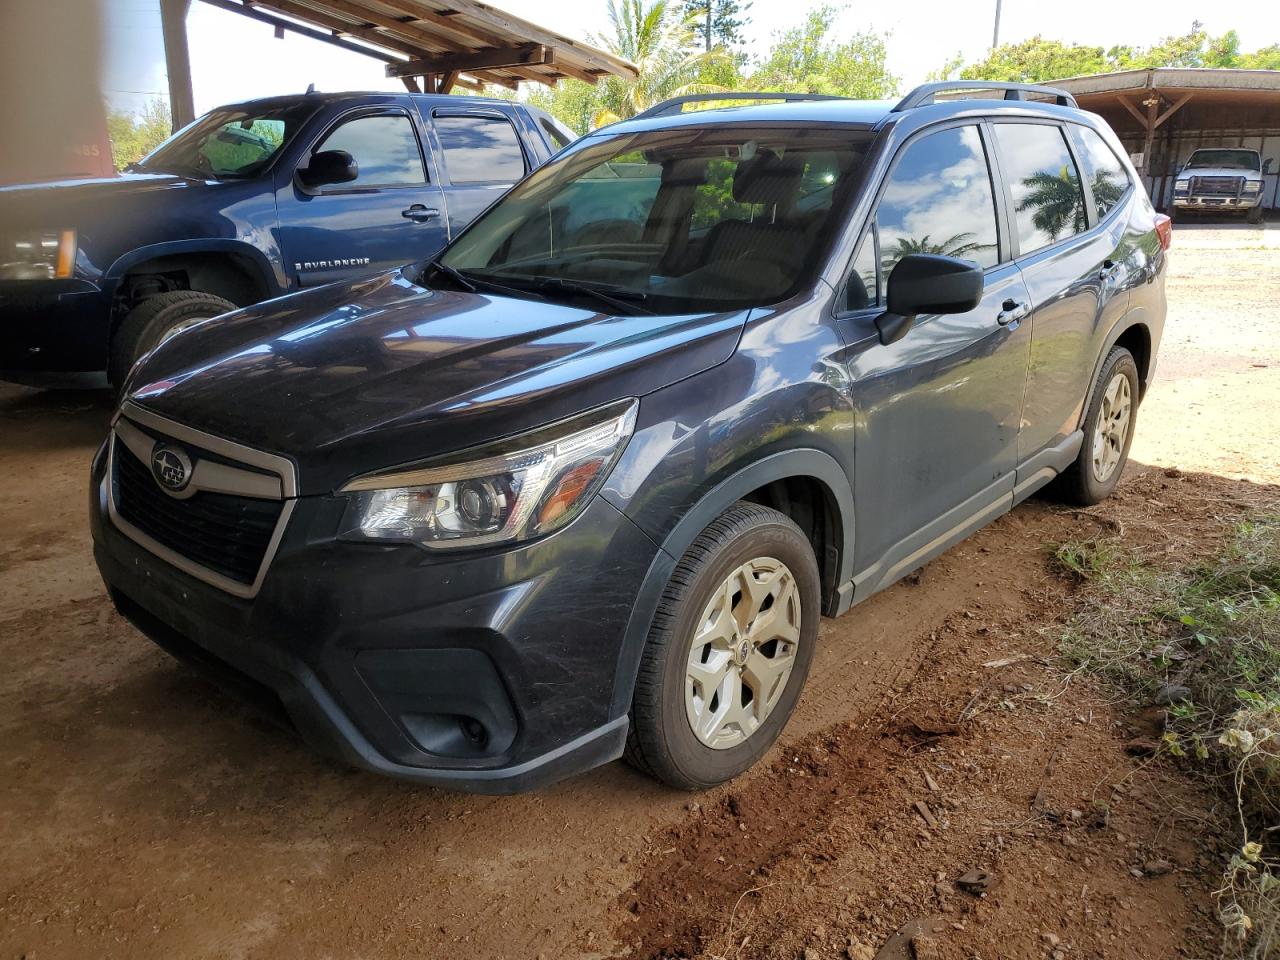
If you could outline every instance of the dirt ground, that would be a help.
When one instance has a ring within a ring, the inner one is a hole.
[[[407,786],[327,764],[160,653],[112,612],[90,558],[85,519],[88,461],[109,415],[103,398],[0,387],[0,520],[7,532],[0,553],[0,897],[0,958],[568,958],[692,956],[805,958],[1204,957],[1216,950],[1209,892],[1217,866],[1211,799],[1124,748],[1130,739],[1152,735],[1151,718],[1111,702],[1109,692],[1065,675],[1049,656],[1075,587],[1049,564],[1048,546],[1116,524],[1154,551],[1204,551],[1245,503],[1280,502],[1280,230],[1178,226],[1169,290],[1171,310],[1156,383],[1140,414],[1131,470],[1115,499],[1086,512],[1033,500],[842,619],[824,623],[811,681],[783,740],[762,765],[737,782],[699,796],[669,792],[617,763],[531,796],[484,799]]]

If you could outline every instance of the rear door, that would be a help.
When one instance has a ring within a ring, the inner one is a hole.
[[[857,417],[855,489],[859,591],[875,589],[924,561],[933,550],[1009,508],[1012,502],[1018,435],[1031,332],[1023,317],[1029,297],[1018,268],[1010,261],[985,133],[977,122],[930,129],[907,143],[894,160],[849,276],[841,326],[852,347],[848,370]],[[896,262],[909,253],[944,254],[974,261],[984,268],[984,295],[977,309],[959,315],[919,316],[910,331],[896,343],[882,346],[875,335],[874,318],[884,310],[886,281]]]
[[[414,118],[403,106],[382,106],[351,109],[331,120],[296,164],[304,167],[311,155],[322,150],[344,150],[351,154],[358,166],[357,180],[306,190],[295,180],[295,168],[284,169],[276,186],[281,248],[299,286],[308,287],[387,269],[434,254],[447,240],[441,185],[429,179],[426,158]]]
[[[446,199],[450,237],[455,236],[481,212],[501,196],[531,168],[532,164],[510,115],[499,107],[477,106],[473,107],[435,107],[430,112]]]
[[[1004,177],[1015,259],[1030,293],[1033,308],[1031,353],[1018,454],[1018,483],[1032,482],[1064,467],[1075,457],[1080,439],[1077,432],[1096,363],[1101,334],[1124,313],[1132,261],[1124,245],[1124,225],[1117,216],[1100,222],[1096,202],[1110,212],[1118,197],[1105,169],[1093,173],[1097,191],[1082,178],[1076,143],[1058,121],[1015,120],[990,122]]]

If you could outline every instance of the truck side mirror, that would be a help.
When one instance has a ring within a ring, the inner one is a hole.
[[[981,301],[984,288],[983,268],[971,261],[933,254],[910,254],[899,261],[890,274],[887,283],[887,311],[875,320],[882,344],[891,344],[906,335],[918,315],[955,314],[964,313],[976,308]]]
[[[313,154],[310,158],[307,166],[299,168],[296,173],[298,180],[303,187],[312,189],[322,186],[350,182],[357,179],[359,172],[357,163],[349,152],[341,150],[325,150]]]

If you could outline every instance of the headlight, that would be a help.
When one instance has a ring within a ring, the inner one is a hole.
[[[0,245],[0,280],[21,280],[67,278],[72,277],[77,251],[76,230],[67,229],[62,231],[12,237],[5,240]]]
[[[1262,187],[1262,180],[1247,180],[1244,185],[1244,193],[1257,193],[1261,191]]]
[[[1189,192],[1189,180],[1175,180],[1174,190],[1175,194],[1185,194]]]
[[[603,481],[633,430],[638,403],[631,401],[623,407],[615,406],[556,428],[545,429],[510,442],[506,452],[479,450],[465,461],[358,478],[340,490],[350,498],[340,533],[345,538],[410,542],[436,548],[465,547],[537,537],[561,527],[577,515]]]

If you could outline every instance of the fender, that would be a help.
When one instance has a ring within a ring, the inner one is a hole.
[[[621,643],[609,716],[614,719],[628,713],[640,661],[657,605],[679,559],[702,531],[727,508],[749,493],[774,481],[800,476],[816,478],[827,489],[837,514],[833,525],[840,542],[833,548],[838,552],[836,586],[824,600],[825,613],[837,615],[847,609],[852,599],[854,516],[852,487],[846,473],[831,455],[815,449],[803,448],[779,452],[752,463],[723,481],[709,492],[684,515],[660,546],[639,590]]]
[[[140,263],[160,257],[186,254],[209,253],[229,253],[244,257],[254,264],[265,287],[275,296],[288,292],[288,282],[281,267],[271,263],[259,248],[245,241],[226,238],[197,238],[157,243],[136,248],[122,255],[104,271],[103,278],[114,286],[132,267]]]
[[[1105,360],[1116,343],[1126,332],[1136,327],[1144,327],[1149,342],[1151,337],[1150,330],[1142,320],[1134,319],[1133,311],[1129,311],[1118,320],[1107,335],[1098,354],[1085,398],[1078,424],[1078,429],[1083,429],[1084,421],[1088,414],[1089,401],[1093,397]],[[1140,391],[1139,404],[1145,394],[1150,377],[1150,368],[1147,372],[1147,378],[1140,383]],[[1154,356],[1148,360],[1149,368],[1154,362]]]

